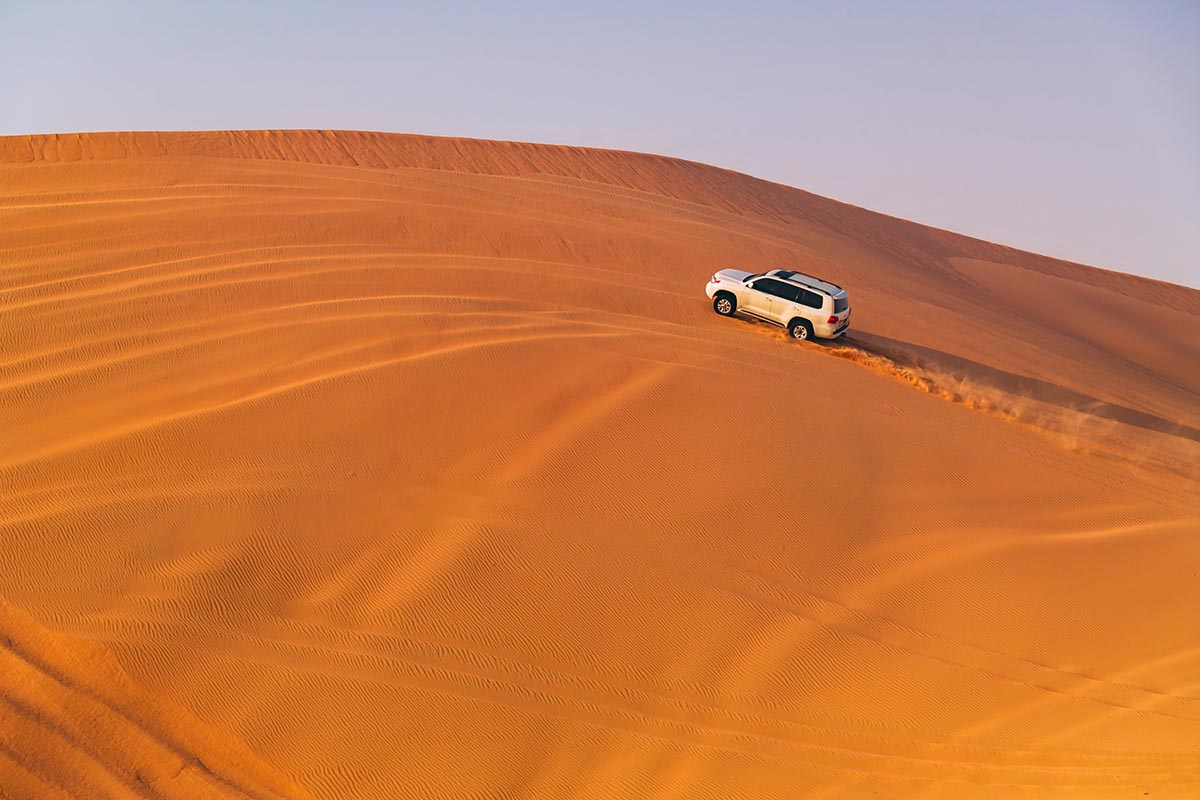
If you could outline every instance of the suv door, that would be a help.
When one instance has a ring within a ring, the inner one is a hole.
[[[798,300],[797,315],[804,317],[814,324],[822,322],[821,311],[824,305],[825,300],[824,296],[812,290],[801,288],[799,292]]]
[[[768,319],[773,319],[771,315],[773,296],[781,282],[768,278],[758,278],[749,284],[739,302],[740,309],[753,315]]]
[[[780,283],[780,289],[772,304],[772,319],[780,325],[785,326],[797,316],[802,315],[798,302],[801,298],[804,290],[794,285],[786,283]]]
[[[788,283],[778,282],[779,286],[771,304],[771,319],[784,327],[792,320],[798,317],[806,319],[811,323],[815,323],[819,316],[824,300],[820,294],[803,287]]]

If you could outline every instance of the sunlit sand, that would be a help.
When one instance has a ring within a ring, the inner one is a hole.
[[[657,156],[571,148],[349,132],[248,132],[0,137],[0,797],[627,798],[1192,798],[1200,785],[1200,499],[1200,291],[1038,256],[889,217],[726,170]],[[715,315],[702,290],[713,270],[787,267],[833,279],[851,291],[853,331],[838,344],[793,344],[779,328]]]

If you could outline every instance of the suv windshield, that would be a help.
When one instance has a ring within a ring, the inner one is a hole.
[[[834,312],[839,313],[848,309],[848,297],[834,298]]]

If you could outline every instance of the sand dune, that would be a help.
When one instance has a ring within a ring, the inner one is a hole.
[[[0,600],[0,774],[0,797],[236,798],[309,798],[300,787],[257,759],[241,742],[210,729],[181,707],[149,696],[128,678],[104,647],[49,633],[20,612]]]
[[[5,610],[0,652],[0,714],[69,724],[94,711],[97,722],[75,729],[0,726],[0,797],[54,796],[48,774],[93,781],[74,795],[125,796],[131,775],[190,771],[175,797],[227,789],[233,796],[562,798],[1192,797],[1200,787],[1200,582],[1200,369],[1200,291],[1046,258],[906,222],[728,171],[656,156],[557,147],[347,132],[258,132],[0,137],[0,528],[0,595],[38,621]],[[701,291],[712,270],[787,265],[835,279],[852,291],[855,334],[839,346],[793,345],[772,327],[714,316]],[[58,671],[28,673],[30,651]]]

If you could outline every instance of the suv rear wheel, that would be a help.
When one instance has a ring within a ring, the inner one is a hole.
[[[788,327],[790,337],[794,339],[807,341],[813,339],[813,331],[811,325],[805,320],[802,319],[792,320]]]
[[[721,292],[715,295],[713,303],[714,310],[719,314],[725,316],[732,316],[736,309],[736,299],[728,293]]]

